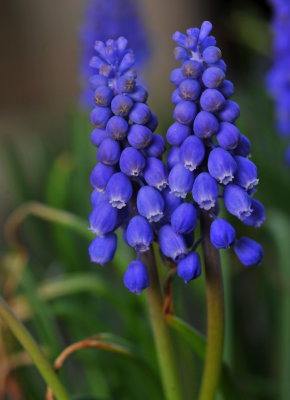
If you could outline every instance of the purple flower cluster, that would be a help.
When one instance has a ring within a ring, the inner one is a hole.
[[[140,66],[144,64],[148,57],[149,51],[149,47],[147,41],[147,36],[142,22],[138,5],[134,0],[88,0],[84,12],[84,22],[81,28],[81,49],[82,53],[81,62],[81,71],[84,81],[85,87],[82,93],[81,100],[83,105],[89,108],[93,106],[92,91],[87,87],[87,83],[93,71],[89,64],[90,60],[94,55],[94,44],[96,39],[103,41],[110,39],[116,39],[120,36],[124,36],[128,39],[130,46],[134,52],[136,60],[136,64]]]
[[[202,211],[213,218],[210,235],[213,244],[217,249],[233,247],[242,263],[247,266],[262,263],[263,249],[257,242],[245,237],[236,240],[236,231],[226,219],[217,218],[219,197],[223,199],[226,209],[247,225],[260,226],[266,218],[263,205],[252,197],[258,180],[256,167],[249,159],[251,146],[249,140],[240,133],[235,123],[240,111],[238,104],[229,99],[233,93],[233,84],[225,78],[226,66],[213,36],[209,36],[212,27],[209,22],[204,22],[200,28],[188,29],[187,35],[177,32],[172,36],[179,46],[175,50],[176,57],[183,64],[172,72],[171,81],[177,86],[172,98],[175,105],[174,114],[175,121],[167,131],[167,140],[172,146],[167,157],[167,167],[162,161],[162,156],[166,149],[165,140],[154,132],[159,122],[146,103],[148,94],[145,88],[136,81],[133,52],[127,49],[127,41],[123,37],[105,42],[97,41],[94,47],[97,55],[92,58],[90,64],[97,72],[90,80],[94,93],[95,106],[91,114],[91,122],[94,127],[91,137],[92,143],[98,147],[97,164],[91,173],[91,184],[94,189],[91,198],[93,210],[89,218],[91,230],[96,236],[89,248],[91,260],[101,265],[113,259],[117,244],[116,228],[122,227],[124,231],[123,239],[137,252],[137,260],[130,263],[124,277],[124,284],[130,291],[138,294],[149,285],[149,276],[145,265],[140,259],[141,254],[149,250],[154,240],[158,241],[162,255],[177,264],[177,273],[187,283],[201,274],[201,263],[196,248],[200,240],[194,241],[194,231]]]
[[[90,79],[94,92],[95,106],[91,113],[90,121],[95,127],[91,135],[91,142],[98,147],[97,156],[97,164],[91,173],[91,184],[94,189],[91,198],[93,210],[89,217],[90,229],[96,236],[89,248],[91,260],[102,265],[113,259],[117,244],[117,237],[114,231],[119,227],[124,228],[124,238],[127,244],[134,248],[138,254],[148,250],[154,238],[154,230],[153,225],[163,217],[165,202],[161,192],[167,185],[167,168],[160,159],[165,150],[165,142],[163,138],[154,132],[158,123],[157,118],[151,111],[146,103],[148,94],[145,88],[136,82],[136,71],[132,68],[134,64],[134,56],[132,51],[127,49],[127,40],[121,36],[115,41],[110,39],[105,43],[97,40],[94,47],[97,55],[92,58],[90,64],[97,72]],[[145,266],[139,259],[130,264],[124,278],[125,285],[133,292],[139,294],[141,290],[147,287],[149,283],[149,277]]]
[[[290,68],[290,4],[289,0],[269,0],[272,6],[273,14],[272,24],[273,36],[273,65],[267,77],[267,85],[269,93],[273,96],[275,103],[276,125],[278,133],[285,138],[290,139],[290,76],[289,72]],[[290,167],[290,145],[289,143],[285,153],[286,162]]]
[[[187,248],[184,244],[186,231],[176,227],[175,213],[183,207],[177,219],[183,228],[192,220],[189,211],[184,206],[192,206],[195,216],[191,228],[192,232],[196,223],[196,217],[201,211],[209,214],[213,219],[210,232],[212,244],[219,249],[232,246],[241,262],[246,266],[262,263],[263,248],[253,240],[243,237],[237,240],[235,229],[227,220],[217,217],[219,208],[218,199],[222,199],[228,212],[246,224],[258,227],[265,221],[265,211],[263,205],[252,197],[258,182],[256,165],[249,159],[251,147],[249,140],[240,132],[236,125],[240,112],[238,104],[230,99],[234,92],[233,84],[226,77],[226,65],[222,58],[221,50],[217,47],[215,38],[209,35],[213,26],[206,20],[200,28],[189,28],[186,35],[177,31],[172,37],[178,45],[175,50],[175,58],[181,61],[181,66],[172,71],[171,81],[176,87],[172,96],[172,101],[175,106],[173,116],[175,121],[169,128],[166,135],[167,140],[172,146],[167,157],[169,172],[168,177],[170,192],[183,200],[171,217],[170,225],[160,231],[161,235],[159,239],[161,251],[178,263],[177,273],[187,281],[195,277],[196,265],[197,254],[191,251],[187,254]],[[166,237],[171,230],[178,236],[180,243],[171,255],[168,248],[173,249],[172,241],[163,244],[162,232],[166,228]],[[184,202],[192,196],[192,202]]]

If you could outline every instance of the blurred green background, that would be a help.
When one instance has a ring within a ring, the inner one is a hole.
[[[27,209],[27,202],[39,202],[74,214],[86,222],[91,209],[89,175],[95,163],[95,150],[90,143],[90,127],[87,113],[77,105],[80,87],[79,68],[80,43],[78,35],[84,1],[77,0],[50,2],[2,0],[0,16],[1,91],[0,98],[0,181],[2,194],[0,198],[1,250],[0,292],[23,321],[52,362],[65,346],[94,334],[109,333],[116,335],[112,340],[129,348],[133,357],[126,357],[96,349],[87,349],[72,355],[61,370],[60,376],[66,387],[80,399],[162,399],[161,389],[144,294],[139,297],[128,294],[122,283],[122,277],[128,262],[135,256],[126,245],[119,246],[115,261],[103,268],[89,262],[87,250],[89,238],[75,230],[31,215],[38,210],[33,204]],[[170,72],[177,64],[172,56],[174,45],[170,37],[175,30],[183,31],[190,26],[198,26],[206,18],[214,24],[213,31],[228,67],[227,78],[234,82],[236,90],[233,99],[240,104],[241,114],[238,123],[240,130],[252,141],[252,156],[258,167],[260,182],[257,197],[265,205],[268,219],[261,229],[255,230],[234,222],[241,236],[245,233],[264,245],[265,257],[263,267],[243,268],[231,251],[222,254],[225,287],[226,331],[224,359],[235,387],[234,393],[221,387],[218,399],[286,400],[290,398],[290,191],[289,170],[284,166],[282,156],[284,144],[275,132],[272,101],[267,95],[264,85],[265,76],[271,64],[270,9],[266,1],[144,0],[139,2],[152,47],[152,57],[144,73],[149,89],[149,105],[161,120],[157,133],[164,135],[172,120]],[[12,335],[1,325],[0,350],[0,399],[42,399],[45,388],[43,381]],[[205,299],[204,280],[203,276],[186,287],[181,280],[174,280],[174,298],[175,314],[205,334]],[[185,399],[192,399],[198,390],[203,365],[198,353],[184,332],[179,333],[174,328],[172,332],[180,376],[185,392]],[[18,207],[30,212],[19,227],[18,235],[27,252],[26,259],[11,251],[11,238],[7,240],[7,218]],[[164,281],[167,272],[164,266],[160,271]]]

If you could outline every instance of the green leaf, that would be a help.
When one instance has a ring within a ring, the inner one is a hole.
[[[289,339],[290,335],[290,294],[288,288],[284,287],[284,290],[281,291],[281,305],[279,309],[281,343],[280,348],[280,368],[281,380],[280,382],[281,400],[288,400],[290,391],[290,343]],[[270,209],[268,212],[268,218],[265,226],[270,232],[275,242],[278,252],[280,268],[280,279],[282,284],[285,282],[289,282],[290,275],[289,260],[289,249],[290,227],[290,221],[288,216],[275,209]]]
[[[75,161],[72,155],[68,153],[63,153],[55,160],[48,175],[46,187],[46,201],[48,205],[62,209],[68,209],[68,199],[69,187],[72,173],[75,168]],[[60,257],[65,263],[70,270],[77,270],[81,264],[81,259],[76,244],[75,239],[70,231],[66,228],[57,226],[52,226],[54,243],[57,248]]]
[[[205,359],[206,349],[206,339],[196,330],[184,321],[177,317],[169,314],[166,318],[167,323],[177,332],[181,334],[183,338],[187,341],[197,355],[203,360]],[[225,400],[245,400],[246,398],[240,387],[238,386],[228,368],[224,363],[223,363],[219,389]]]
[[[194,350],[194,351],[201,359],[205,359],[206,347],[206,341],[204,337],[196,330],[184,321],[177,317],[169,314],[166,318],[167,323],[176,331],[182,335],[187,341]]]

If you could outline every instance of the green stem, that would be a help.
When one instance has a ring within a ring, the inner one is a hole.
[[[154,254],[152,246],[148,252],[142,254],[141,259],[147,267],[150,280],[150,286],[146,289],[147,299],[154,338],[160,370],[166,400],[182,400],[182,395],[175,362],[168,328],[162,312],[163,303],[159,279]]]
[[[53,392],[58,400],[69,400],[70,398],[68,394],[60,382],[57,376],[48,362],[38,347],[34,340],[30,334],[9,307],[8,305],[2,297],[0,297],[0,316],[3,320],[8,326],[15,336],[19,341],[30,356],[45,381],[51,388]]]
[[[201,388],[199,396],[199,400],[214,400],[218,387],[223,355],[224,320],[223,299],[223,289],[221,269],[219,255],[218,251],[212,244],[210,240],[210,230],[211,220],[207,214],[202,213],[201,218],[201,228],[203,240],[203,247],[206,281],[207,316],[207,343],[206,356]]]

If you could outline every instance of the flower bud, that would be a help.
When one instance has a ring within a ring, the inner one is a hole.
[[[189,100],[193,101],[197,99],[200,94],[201,88],[200,82],[199,84],[198,80],[192,79],[185,79],[179,86],[178,93],[180,97],[184,100]]]
[[[254,163],[245,157],[237,156],[235,158],[237,165],[237,171],[235,176],[235,180],[234,182],[246,190],[250,190],[251,189],[256,185],[258,184],[257,171],[257,169]]]
[[[233,184],[230,184],[225,187],[223,194],[224,202],[227,209],[230,213],[238,217],[242,221],[247,217],[251,215],[252,211],[251,204],[251,200],[245,190],[238,186]]]
[[[228,249],[234,242],[236,237],[236,233],[235,230],[229,222],[224,219],[220,218],[219,219],[215,219],[212,223],[210,229],[210,239],[213,245],[218,249],[225,248],[223,249]]]
[[[129,96],[120,94],[121,95],[116,95],[113,99],[111,105],[112,112],[116,115],[123,116],[121,117],[128,116],[130,111],[133,106],[133,102],[131,98]]]
[[[222,184],[226,185],[234,179],[234,175],[237,169],[237,165],[234,159],[229,152],[221,148],[215,148],[210,152],[208,160],[208,168],[210,175],[217,180]]]
[[[121,152],[120,146],[118,142],[109,138],[105,138],[102,142],[97,153],[97,160],[103,164],[112,166],[116,164],[119,160],[120,156],[120,150]]]
[[[124,285],[128,288],[130,292],[135,293],[140,296],[142,290],[146,289],[149,285],[149,277],[147,269],[144,263],[140,261],[132,261],[129,265],[125,273],[124,278]]]
[[[146,148],[146,152],[148,156],[157,158],[162,156],[162,155],[166,150],[166,146],[165,141],[163,137],[157,134],[153,134],[152,137],[152,139],[150,145]]]
[[[149,122],[151,117],[151,112],[149,107],[145,104],[140,102],[141,103],[135,103],[135,104],[131,110],[129,117],[134,123],[139,124],[145,124]]]
[[[180,146],[185,139],[187,137],[190,135],[191,131],[190,127],[182,124],[178,122],[174,122],[169,128],[166,135],[166,138],[169,144],[173,146]]]
[[[114,116],[109,119],[109,120],[106,127],[106,131],[108,135],[111,139],[117,140],[121,140],[125,138],[127,135],[128,128],[128,124],[126,120],[123,118],[119,116]]]
[[[230,100],[226,100],[224,108],[218,113],[219,118],[223,121],[232,123],[235,122],[240,115],[240,110],[239,105],[235,102]]]
[[[161,190],[165,188],[168,184],[168,173],[167,168],[164,163],[160,160],[154,157],[148,157],[146,167],[144,171],[144,178],[147,184],[151,186],[155,187],[159,190]]]
[[[114,230],[116,226],[117,220],[117,210],[111,206],[111,204],[106,201],[96,206],[91,213],[89,217],[90,229],[92,232],[98,236],[103,236],[108,233]]]
[[[132,147],[128,147],[123,150],[121,154],[119,163],[121,171],[125,174],[129,176],[138,176],[142,172],[146,165],[146,162],[144,157],[141,153],[141,152],[136,149]]]
[[[158,235],[160,248],[163,254],[171,259],[176,262],[182,259],[187,253],[187,249],[186,244],[182,235],[177,234],[170,225],[165,225],[160,228]]]
[[[137,149],[139,149],[146,148],[150,143],[152,139],[152,135],[153,135],[150,129],[145,126],[135,124],[137,125],[132,125],[130,129],[129,130],[128,136],[128,140],[131,146]]]
[[[129,179],[126,175],[121,172],[113,174],[109,180],[106,189],[106,195],[109,201],[113,207],[120,209],[126,206],[131,197],[133,193],[132,185]]]
[[[110,108],[106,107],[104,107],[96,106],[92,111],[90,115],[90,120],[91,124],[98,128],[103,129],[106,127],[107,122],[111,116],[112,115],[111,110]]]
[[[219,195],[219,189],[218,185],[216,181],[210,174],[206,172],[201,172],[196,178],[193,185],[192,193],[194,201],[198,204],[201,209],[209,210],[215,206],[217,199]]]
[[[167,155],[167,164],[169,169],[172,169],[174,166],[175,165],[181,162],[180,157],[180,148],[176,146],[173,146],[169,151]]]
[[[251,214],[242,221],[247,225],[253,226],[256,228],[260,227],[264,222],[266,219],[264,206],[257,200],[253,199],[251,199],[251,206],[252,210],[253,210]]]
[[[221,59],[222,55],[221,51],[218,47],[212,46],[208,46],[203,52],[203,59],[205,63],[209,63],[212,64],[217,62]]]
[[[137,253],[145,252],[148,251],[154,237],[153,235],[153,231],[148,221],[144,217],[140,216],[134,216],[130,221],[127,228],[126,234],[126,238],[129,245],[134,248]]]
[[[102,142],[105,138],[108,138],[108,134],[105,129],[96,128],[92,131],[91,136],[91,141],[94,146],[99,147]]]
[[[213,112],[220,111],[218,110],[222,109],[225,103],[225,99],[224,97],[219,90],[215,89],[205,89],[201,95],[200,99],[200,103],[201,107],[204,111]]]
[[[208,138],[212,136],[218,132],[219,128],[219,124],[217,119],[212,113],[205,111],[200,111],[197,115],[194,121],[193,128],[195,135],[199,137],[200,138]]]
[[[91,262],[93,262],[102,265],[112,260],[114,256],[116,250],[117,244],[117,238],[116,234],[112,233],[110,233],[102,237],[96,237],[91,243],[89,247],[89,253]]]
[[[198,253],[194,252],[190,252],[187,256],[180,261],[177,266],[177,272],[178,276],[185,280],[185,284],[189,283],[189,281],[194,279],[201,275],[201,263],[200,258]]]
[[[196,115],[197,111],[197,109],[196,104],[190,101],[182,101],[175,106],[173,117],[174,115],[174,119],[180,123],[186,125],[190,125],[193,121]]]
[[[180,149],[180,160],[184,167],[191,171],[194,171],[202,162],[204,158],[205,154],[205,150],[204,145],[202,141],[199,137],[192,135],[185,139]]]
[[[163,217],[164,213],[164,208],[165,204],[162,196],[158,190],[150,186],[142,186],[138,192],[137,197],[137,208],[139,213],[143,216],[148,219],[149,222],[157,222]]]
[[[240,138],[240,133],[237,127],[234,125],[228,122],[221,122],[219,131],[216,136],[218,144],[223,148],[226,150],[230,150],[234,149],[238,146]]]
[[[192,204],[184,202],[178,206],[172,214],[171,217],[171,224],[176,233],[181,234],[187,234],[191,232],[195,229],[197,222],[197,215],[195,207]]]
[[[114,173],[115,171],[114,167],[100,163],[98,163],[94,168],[91,174],[90,180],[91,186],[92,186],[96,189],[101,192],[104,192],[108,182],[111,177]]]
[[[191,191],[194,179],[194,176],[192,172],[187,169],[181,164],[176,164],[171,170],[169,174],[168,179],[169,186],[171,190],[171,193],[178,197],[185,198],[187,194]]]
[[[263,249],[261,245],[253,240],[249,238],[245,237],[242,237],[236,241],[234,248],[236,254],[244,266],[260,265],[262,263],[263,255]]]
[[[217,88],[222,85],[223,82],[225,78],[225,74],[223,70],[219,68],[215,67],[210,67],[204,70],[202,77],[202,80],[205,86],[206,87],[212,89]]]

